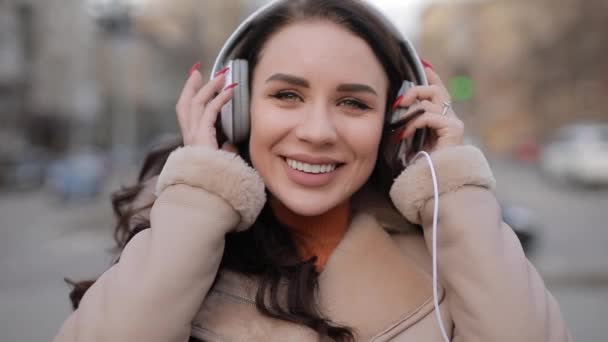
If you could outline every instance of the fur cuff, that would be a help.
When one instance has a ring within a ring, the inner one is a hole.
[[[225,200],[240,214],[241,220],[235,230],[240,231],[246,230],[253,223],[263,207],[266,200],[264,183],[255,170],[245,163],[238,155],[222,150],[213,150],[207,147],[195,146],[186,146],[174,150],[170,155],[157,181],[156,192],[157,197],[166,187],[176,184],[184,184],[204,189],[209,192],[217,195]]]
[[[480,186],[494,191],[496,182],[486,159],[480,150],[472,146],[456,146],[442,149],[431,154],[437,177],[439,195],[454,191],[466,185]],[[432,199],[434,195],[431,173],[426,157],[420,157],[413,164],[409,166],[397,177],[390,190],[390,196],[397,209],[411,222],[417,224],[421,222],[419,212],[428,200]]]

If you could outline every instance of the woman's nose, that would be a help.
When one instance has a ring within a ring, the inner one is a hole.
[[[304,115],[295,130],[296,137],[301,140],[317,145],[326,145],[335,143],[338,135],[337,134],[336,128],[332,120],[330,110],[324,106],[315,106],[312,110]]]

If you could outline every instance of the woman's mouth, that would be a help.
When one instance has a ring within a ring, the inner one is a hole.
[[[316,187],[323,186],[331,182],[336,175],[340,167],[345,164],[341,163],[327,163],[321,164],[309,163],[289,158],[283,158],[285,162],[287,176],[293,182],[300,185],[310,187]]]

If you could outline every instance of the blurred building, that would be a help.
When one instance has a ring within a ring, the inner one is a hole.
[[[37,146],[59,154],[82,145],[116,149],[141,147],[164,131],[176,130],[174,107],[189,68],[197,60],[202,61],[204,68],[210,68],[214,55],[241,18],[251,11],[253,2],[244,0],[202,1],[190,0],[162,1],[158,0],[5,0],[0,3],[0,146]]]
[[[254,3],[250,0],[199,1],[193,0],[177,0],[169,2],[162,0],[149,0],[148,5],[136,20],[134,29],[137,33],[141,43],[136,52],[137,56],[134,61],[138,79],[135,97],[141,121],[155,127],[148,127],[147,131],[153,134],[177,130],[174,106],[185,82],[189,68],[198,60],[202,63],[201,72],[207,77],[217,54],[224,42],[242,19],[254,9]],[[151,115],[155,120],[148,120]]]
[[[601,0],[568,0],[557,3],[549,0],[509,0],[471,1],[437,3],[429,7],[423,16],[420,47],[448,82],[459,76],[470,78],[474,87],[472,98],[458,104],[468,126],[478,135],[485,146],[496,152],[509,152],[524,143],[543,141],[557,128],[571,122],[585,120],[608,121],[608,60],[603,58],[608,52],[602,32],[608,32],[608,2]]]
[[[1,30],[0,49],[0,102],[2,103],[0,117],[2,121],[0,139],[7,138],[14,143],[18,141],[20,146],[31,142],[44,144],[52,148],[59,148],[66,145],[69,135],[65,134],[70,119],[95,116],[99,110],[99,104],[95,76],[95,69],[89,66],[94,56],[92,35],[94,27],[92,21],[82,14],[82,2],[77,0],[55,0],[43,1],[9,0],[0,3]],[[46,129],[52,127],[54,131]]]

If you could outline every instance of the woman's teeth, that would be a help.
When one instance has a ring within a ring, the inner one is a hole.
[[[286,161],[289,166],[294,169],[305,172],[310,173],[316,174],[321,173],[326,173],[334,171],[338,164],[310,164],[286,158]]]

